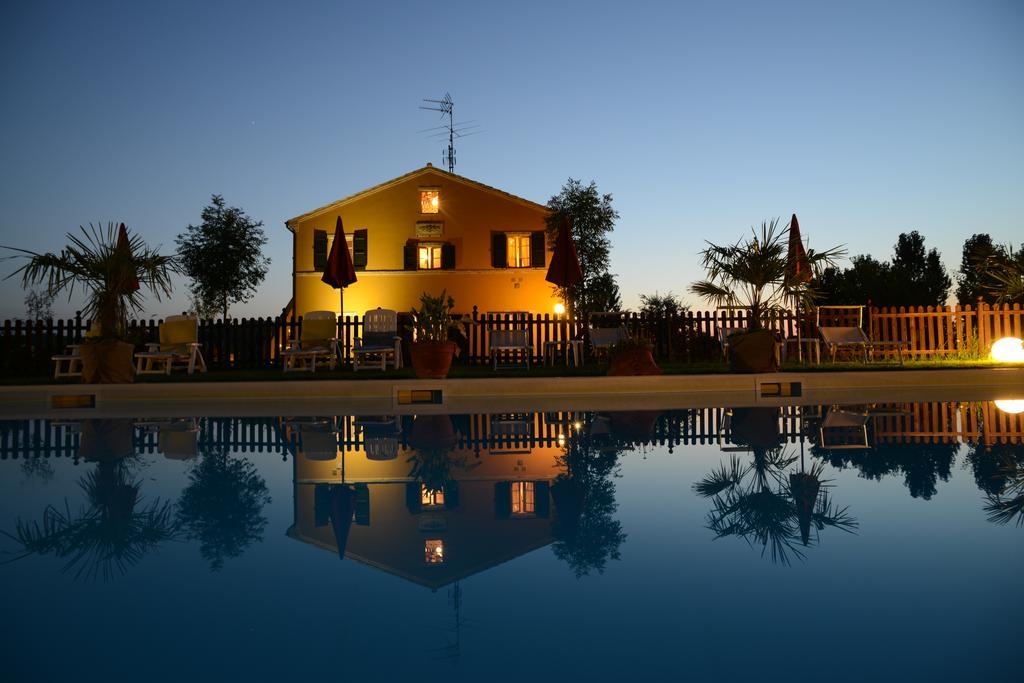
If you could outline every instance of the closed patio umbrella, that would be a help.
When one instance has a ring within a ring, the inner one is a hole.
[[[786,283],[790,288],[809,282],[812,277],[811,267],[805,250],[803,246],[798,219],[794,212],[790,222],[787,260]],[[800,315],[800,304],[798,299],[795,303],[796,315],[798,361],[802,362],[802,344],[800,340],[802,333]]]
[[[129,260],[132,254],[130,240],[124,223],[120,223],[118,233],[118,237],[116,247],[117,251],[125,254]],[[141,288],[136,274],[133,269],[124,275],[126,282],[126,292],[132,292],[137,291]]]
[[[348,248],[341,217],[337,216],[334,238],[322,278],[322,281],[339,291],[339,337],[343,337],[344,303],[344,288],[357,281],[351,256]]]
[[[545,280],[564,289],[568,289],[583,280],[583,275],[571,234],[571,228],[567,217],[562,221],[556,241],[553,254]]]
[[[355,509],[356,495],[354,489],[346,484],[332,486],[330,492],[330,520],[332,529],[338,548],[339,559],[344,559],[345,551]]]

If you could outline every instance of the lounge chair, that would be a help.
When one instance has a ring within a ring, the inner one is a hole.
[[[354,371],[365,369],[375,369],[386,370],[389,363],[396,369],[402,368],[401,339],[398,335],[397,313],[393,310],[378,309],[364,313],[362,336],[356,336],[352,350]]]
[[[207,368],[201,352],[201,345],[198,341],[198,321],[195,317],[180,315],[170,316],[159,325],[159,343],[146,343],[146,351],[135,354],[137,374],[170,374],[173,368],[185,368],[191,376],[197,369],[203,373]]]
[[[590,343],[595,355],[602,353],[608,354],[613,346],[621,342],[630,340],[630,336],[627,330],[623,326],[608,328],[591,328],[589,331]]]
[[[527,326],[516,326],[516,319],[521,316],[525,318],[525,314],[515,313],[496,314],[488,314],[488,319],[497,316],[504,316],[506,321],[514,326],[510,329],[490,329],[488,335],[488,350],[493,363],[493,370],[521,367],[524,363],[527,370],[529,370],[533,348],[530,331]],[[512,361],[518,355],[522,355],[522,363],[516,363]],[[499,357],[505,357],[506,361],[499,366]]]
[[[314,461],[334,461],[338,456],[339,445],[338,440],[339,432],[336,420],[332,417],[326,418],[301,418],[290,420],[290,425],[298,434],[299,451],[306,459]]]
[[[868,439],[867,424],[869,416],[868,412],[861,408],[835,405],[830,407],[820,425],[820,443],[822,447],[834,450],[847,449],[858,449],[871,448]]]
[[[82,370],[82,359],[80,353],[80,344],[71,344],[66,346],[63,353],[50,356],[55,365],[54,370],[54,378],[59,379],[63,377],[80,377]],[[98,337],[100,333],[98,320],[94,320],[85,334],[86,339]]]
[[[303,317],[299,339],[288,340],[286,348],[282,353],[284,372],[295,371],[306,371],[315,372],[318,366],[326,365],[333,370],[340,355],[339,342],[337,335],[337,319],[334,311],[311,311]]]
[[[362,429],[363,444],[365,453],[368,460],[378,461],[391,460],[397,458],[399,449],[399,439],[401,432],[400,422],[397,416],[374,416],[372,417],[355,417],[355,425]]]
[[[864,306],[821,306],[816,311],[816,324],[823,343],[833,364],[839,351],[848,350],[860,353],[865,363],[868,361],[871,342],[863,330],[863,316]],[[846,323],[852,322],[852,313],[856,311],[857,319],[857,325],[822,325],[822,319],[823,311],[836,311],[837,313],[826,313],[826,319],[839,320]]]

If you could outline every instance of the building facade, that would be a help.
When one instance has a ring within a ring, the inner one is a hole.
[[[544,235],[547,207],[429,165],[285,222],[293,237],[293,303],[298,316],[314,310],[339,310],[338,292],[320,281],[338,217],[342,217],[358,281],[344,290],[345,315],[358,315],[379,307],[403,312],[418,304],[422,292],[438,294],[444,289],[454,298],[457,312],[470,313],[475,305],[481,313],[515,311],[551,313],[558,302],[552,285],[544,280],[550,255]]]

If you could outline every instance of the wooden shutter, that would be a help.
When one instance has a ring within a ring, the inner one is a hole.
[[[328,484],[316,484],[314,488],[314,527],[323,527],[327,526],[330,516],[330,489]]]
[[[545,233],[542,231],[536,231],[531,233],[530,241],[531,253],[530,267],[541,268],[545,266]]]
[[[450,243],[444,243],[441,247],[441,268],[447,270],[451,270],[455,268],[455,246]]]
[[[492,233],[492,267],[497,268],[507,268],[507,241],[506,234],[502,232]]]
[[[404,247],[403,262],[405,270],[418,270],[418,242],[415,240],[408,240]]]
[[[546,481],[538,481],[534,483],[535,507],[535,513],[538,518],[548,518],[550,514],[550,508],[549,483]]]
[[[328,255],[327,240],[327,232],[320,230],[314,230],[313,237],[313,269],[322,273],[325,269]]]
[[[495,516],[498,519],[506,519],[511,517],[511,482],[499,482],[494,485],[494,494]]]
[[[458,482],[452,481],[445,485],[443,490],[444,498],[444,505],[445,509],[452,510],[457,509],[459,504],[459,497]]]
[[[421,508],[421,483],[417,481],[406,483],[406,504],[410,513],[415,514],[419,512]]]
[[[355,270],[365,270],[367,265],[367,229],[360,229],[353,232],[353,264]]]
[[[355,486],[355,522],[357,525],[370,526],[370,499],[368,486],[364,483],[357,483]]]

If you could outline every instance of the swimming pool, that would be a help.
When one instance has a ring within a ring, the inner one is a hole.
[[[37,418],[0,422],[0,521],[5,624],[4,661],[14,680],[163,680],[324,676],[341,678],[483,680],[749,679],[1018,680],[1018,667],[1007,647],[1024,594],[1021,513],[1024,497],[1024,418],[989,400],[597,411],[564,408],[543,412],[349,414],[324,406],[320,414]]]

